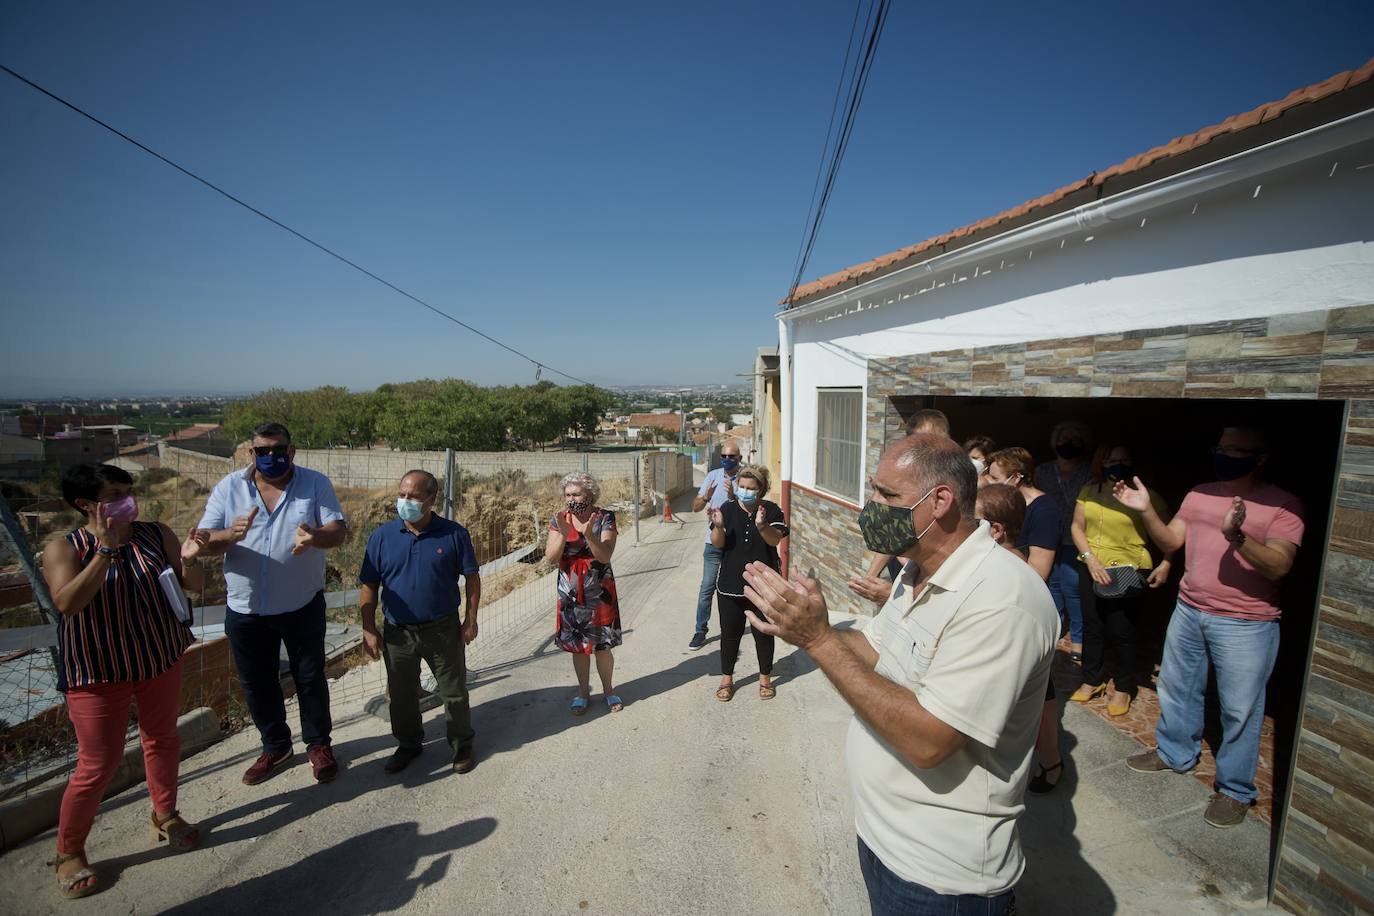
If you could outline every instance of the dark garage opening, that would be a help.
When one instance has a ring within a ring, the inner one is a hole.
[[[1132,448],[1142,480],[1160,493],[1175,511],[1190,487],[1214,480],[1210,452],[1224,426],[1254,426],[1266,431],[1273,451],[1265,470],[1266,479],[1303,500],[1305,526],[1304,541],[1281,591],[1280,649],[1267,692],[1266,714],[1274,720],[1273,799],[1270,815],[1272,852],[1278,835],[1289,782],[1305,675],[1308,668],[1344,421],[1345,401],[1269,400],[917,396],[891,398],[887,408],[891,419],[904,419],[919,407],[936,407],[949,417],[954,438],[961,441],[976,434],[989,435],[1000,447],[1017,445],[1027,448],[1040,462],[1052,458],[1048,441],[1052,426],[1064,419],[1080,419],[1094,430],[1099,444],[1120,442]],[[1139,620],[1140,671],[1146,675],[1156,666],[1184,562],[1177,556],[1170,586],[1154,596],[1155,604]],[[1215,726],[1215,708],[1208,720]]]

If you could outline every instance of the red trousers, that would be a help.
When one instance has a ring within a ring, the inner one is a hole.
[[[75,688],[66,692],[67,709],[77,737],[78,758],[61,803],[57,839],[58,853],[66,854],[82,851],[102,798],[123,757],[131,700],[136,703],[146,776],[154,811],[163,814],[176,810],[180,744],[176,725],[179,705],[182,667],[180,660],[167,671],[152,679]]]

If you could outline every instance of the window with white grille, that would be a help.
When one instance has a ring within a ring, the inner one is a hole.
[[[818,488],[852,502],[860,502],[861,493],[863,396],[860,389],[818,390],[816,475],[815,480]]]

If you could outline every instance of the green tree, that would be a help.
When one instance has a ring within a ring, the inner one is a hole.
[[[581,436],[594,436],[603,413],[615,404],[615,398],[611,393],[592,385],[577,385],[558,389],[560,398],[566,413],[567,428],[571,429]]]
[[[533,444],[541,444],[557,437],[559,433],[571,425],[566,403],[558,393],[559,389],[553,383],[545,381],[529,387],[510,390],[506,397],[508,408],[508,423],[512,436],[529,441]]]
[[[398,397],[388,402],[376,425],[378,434],[386,438],[392,447],[404,450],[424,450],[448,448],[463,451],[489,451],[503,449],[506,436],[505,418],[485,392],[469,383],[446,380],[437,386],[433,397]]]

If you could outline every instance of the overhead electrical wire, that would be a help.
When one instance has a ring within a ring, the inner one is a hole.
[[[439,316],[452,322],[495,345],[527,361],[536,368],[536,379],[543,369],[582,384],[595,384],[553,367],[524,353],[416,296],[259,209],[149,147],[64,98],[27,78],[4,64],[0,64],[0,70],[105,129],[157,159],[265,220]]]
[[[839,103],[849,72],[849,62],[854,49],[854,39],[859,20],[859,14],[863,7],[863,0],[857,0],[839,78],[833,98],[829,121],[813,184],[813,192],[802,224],[802,237],[792,271],[795,277],[802,268],[801,262],[807,233],[810,225],[821,183],[827,157],[830,151],[836,118],[839,110]]]
[[[792,304],[811,256],[855,123],[890,8],[890,0],[868,0],[868,12],[864,15],[866,40],[861,40],[862,54],[856,58],[853,71],[849,67],[851,47],[847,48],[836,97],[848,86],[848,99],[838,132],[834,130],[834,106],[821,158],[825,178],[818,198],[813,188],[813,206],[808,212],[808,228],[804,230],[800,253],[786,300],[788,306]],[[863,4],[863,0],[859,0],[856,16]],[[853,29],[849,45],[853,45]]]

